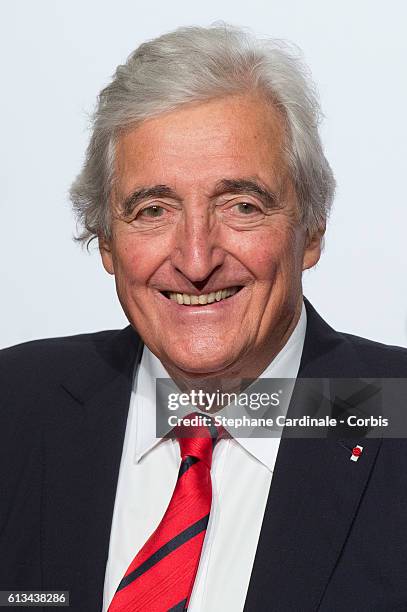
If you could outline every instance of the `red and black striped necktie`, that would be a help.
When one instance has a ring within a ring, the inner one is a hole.
[[[176,430],[182,460],[175,489],[167,509],[159,525],[132,561],[119,585],[107,612],[184,612],[187,608],[196,575],[211,508],[212,492],[210,471],[214,446],[224,432],[212,424],[208,427],[202,426],[195,427],[183,425]]]

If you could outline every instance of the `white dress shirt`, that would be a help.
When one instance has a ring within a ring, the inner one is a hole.
[[[220,610],[241,611],[244,606],[280,440],[280,438],[258,438],[220,439],[214,450],[211,472],[213,492],[211,512],[188,612],[216,612]],[[116,590],[130,563],[160,522],[173,493],[181,461],[178,440],[156,438],[155,378],[169,378],[161,362],[144,346],[142,357],[133,385],[119,474],[110,539],[109,553],[105,576],[103,612],[106,612]],[[297,378],[306,330],[306,312],[303,304],[300,318],[287,343],[259,378]]]

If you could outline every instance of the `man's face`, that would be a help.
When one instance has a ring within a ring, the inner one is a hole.
[[[310,242],[299,220],[296,197],[283,160],[284,120],[276,109],[259,97],[241,95],[190,105],[146,121],[121,136],[117,145],[116,182],[112,200],[113,220],[111,242],[100,241],[103,262],[106,269],[115,276],[118,295],[125,313],[151,350],[171,369],[193,375],[203,373],[255,375],[255,370],[262,370],[285,342],[298,318],[301,307],[301,270],[315,264],[320,254],[319,236]]]

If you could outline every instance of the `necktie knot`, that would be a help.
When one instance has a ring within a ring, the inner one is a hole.
[[[219,438],[223,436],[224,432],[223,428],[215,425],[213,418],[207,415],[203,415],[198,413],[194,413],[185,417],[181,425],[176,428],[176,436],[179,442],[182,461],[188,456],[194,457],[205,463],[210,470],[211,467],[213,450]]]

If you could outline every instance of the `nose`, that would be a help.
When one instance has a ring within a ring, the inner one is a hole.
[[[200,290],[214,271],[220,267],[224,261],[225,253],[218,240],[218,228],[209,207],[192,207],[184,211],[183,219],[177,228],[174,247],[171,258],[174,267]]]

